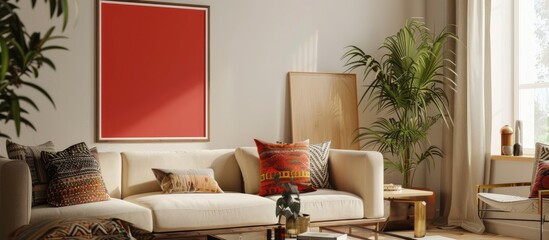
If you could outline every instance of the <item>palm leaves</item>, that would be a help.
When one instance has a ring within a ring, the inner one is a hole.
[[[360,102],[366,104],[364,111],[375,110],[379,114],[385,114],[385,117],[380,117],[369,127],[361,127],[355,141],[363,141],[362,147],[373,146],[386,155],[389,154],[396,157],[396,159],[386,157],[386,167],[399,171],[403,174],[403,185],[409,188],[412,184],[413,176],[417,167],[424,162],[433,163],[432,159],[443,156],[441,149],[429,143],[427,139],[430,128],[441,119],[448,125],[452,124],[448,107],[448,99],[445,89],[446,85],[455,90],[455,83],[443,74],[446,69],[452,72],[451,67],[453,63],[443,56],[443,48],[447,39],[457,39],[453,33],[443,31],[434,37],[426,27],[424,23],[416,19],[412,19],[394,35],[387,37],[380,48],[387,51],[379,61],[356,46],[350,46],[348,51],[342,57],[347,59],[345,66],[349,72],[359,68],[364,68],[365,79],[373,76],[372,82],[361,97]]]
[[[47,91],[38,85],[27,79],[39,78],[39,69],[45,65],[55,70],[56,66],[44,53],[51,50],[68,50],[64,47],[50,44],[50,41],[65,37],[53,35],[55,27],[51,27],[43,35],[39,32],[35,32],[29,33],[20,19],[16,11],[18,0],[14,3],[10,0],[0,0],[0,121],[8,122],[13,121],[17,136],[19,136],[22,124],[36,130],[35,126],[25,117],[30,113],[26,107],[31,107],[38,112],[38,105],[31,98],[18,94],[17,89],[24,86],[34,89],[43,95],[55,106],[54,101]],[[50,17],[63,17],[63,31],[68,21],[68,0],[44,0],[49,3],[50,11]],[[0,133],[0,137],[10,138],[5,133]],[[32,7],[35,7],[37,0],[31,0]]]

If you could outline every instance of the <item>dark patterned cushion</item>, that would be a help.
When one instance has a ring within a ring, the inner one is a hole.
[[[50,141],[37,146],[26,146],[13,142],[8,139],[6,142],[6,148],[8,156],[10,159],[26,161],[30,170],[32,181],[32,206],[34,206],[46,203],[47,197],[47,190],[49,179],[45,170],[41,156],[41,152],[44,151],[55,152],[54,144]]]
[[[48,203],[54,206],[65,206],[106,200],[110,199],[105,187],[102,177],[98,161],[92,155],[85,143],[78,143],[62,151],[55,153],[42,152],[42,156],[46,170],[50,178],[50,182],[48,188],[48,195],[47,199]]]
[[[535,182],[536,176],[538,172],[539,163],[541,162],[548,161],[549,159],[549,145],[547,144],[539,143],[539,142],[535,144],[535,151],[533,169],[532,174],[531,187],[531,191],[535,184]]]
[[[276,144],[270,143],[255,139],[255,141],[260,159],[260,188],[259,195],[264,196],[282,193],[284,189],[280,187],[281,183],[289,182],[292,177],[294,182],[297,185],[300,192],[304,192],[317,191],[311,184],[310,179],[309,145],[308,141],[289,144],[285,143]],[[274,177],[277,173],[280,174],[280,183],[276,184],[274,180]]]
[[[331,141],[328,141],[323,143],[317,144],[313,144],[309,146],[311,182],[314,188],[322,188],[333,189],[329,181],[328,162],[329,153]]]
[[[164,194],[165,193],[172,193],[195,192],[223,193],[214,177],[213,169],[209,168],[203,168],[201,169],[152,169],[153,172]]]
[[[538,196],[538,191],[541,190],[545,190],[549,189],[549,161],[541,161],[538,163],[538,167],[534,182],[532,184],[532,189],[529,197],[532,198],[537,198]]]

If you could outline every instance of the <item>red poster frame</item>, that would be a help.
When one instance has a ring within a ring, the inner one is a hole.
[[[115,141],[120,142],[189,141],[209,141],[209,6],[140,1],[97,0],[96,11],[97,37],[96,41],[97,47],[96,120],[96,141],[101,142]]]

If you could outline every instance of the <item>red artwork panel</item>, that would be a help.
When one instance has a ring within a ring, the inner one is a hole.
[[[99,30],[98,118],[98,141],[208,140],[208,7],[142,2],[100,1],[98,22]]]

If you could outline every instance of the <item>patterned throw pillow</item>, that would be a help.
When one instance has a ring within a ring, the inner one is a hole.
[[[219,186],[214,177],[213,169],[209,168],[204,168],[202,169],[152,169],[153,172],[161,188],[163,193],[174,193],[197,192],[223,193],[222,189]]]
[[[99,201],[109,200],[110,198],[107,192],[101,173],[99,163],[92,155],[84,142],[74,145],[62,151],[55,153],[42,152],[42,156],[50,181],[48,188],[48,193],[47,200],[49,204],[59,207]]]
[[[532,185],[532,189],[529,197],[532,198],[537,198],[538,196],[538,190],[544,190],[549,189],[549,161],[540,161],[538,164],[538,168],[535,179]]]
[[[285,143],[277,144],[264,142],[260,140],[254,139],[257,147],[260,160],[260,190],[259,195],[264,196],[276,194],[281,194],[284,189],[280,187],[280,183],[288,182],[289,182],[292,177],[294,182],[297,185],[300,192],[304,192],[317,191],[311,184],[310,178],[309,145],[308,140],[301,142],[289,144]],[[279,184],[275,184],[274,177],[278,172],[280,175],[280,182]]]
[[[45,170],[41,156],[41,151],[55,152],[54,144],[50,141],[37,146],[26,146],[13,142],[8,139],[6,142],[6,148],[8,156],[11,159],[24,161],[28,164],[32,180],[32,206],[43,204],[47,203],[47,190],[49,179]]]
[[[535,144],[535,151],[533,168],[532,172],[531,191],[535,183],[535,181],[538,170],[538,163],[541,162],[548,161],[549,159],[549,145],[541,143],[540,144],[539,142]]]
[[[331,189],[333,188],[329,182],[328,161],[330,147],[331,141],[327,141],[319,144],[313,144],[309,146],[310,164],[311,180],[313,187],[318,188],[324,188]]]

